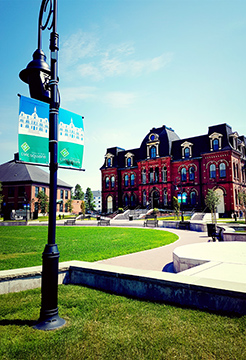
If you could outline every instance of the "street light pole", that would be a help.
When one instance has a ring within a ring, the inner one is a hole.
[[[27,68],[20,73],[20,78],[29,84],[30,92],[31,96],[39,100],[48,102],[50,104],[49,109],[49,141],[50,163],[50,183],[48,237],[48,241],[43,252],[42,281],[41,289],[42,295],[40,317],[34,328],[41,330],[51,330],[59,328],[65,324],[65,320],[59,317],[57,304],[58,296],[58,279],[59,253],[55,238],[56,238],[56,207],[57,195],[58,147],[58,123],[59,105],[58,82],[58,42],[59,36],[57,33],[57,0],[53,0],[53,7],[52,0],[42,0],[39,17],[38,48],[33,55],[33,61],[28,64]],[[49,30],[52,28],[50,35],[51,69],[47,68],[46,58],[41,48],[41,33],[48,25],[52,15],[52,22]],[[49,4],[49,12],[45,24],[42,25],[43,14],[46,10]]]
[[[182,181],[178,176],[175,180],[176,185],[175,186],[177,191],[180,187],[181,195],[181,201],[180,205],[181,217],[181,221],[184,222],[183,207],[183,190]],[[178,185],[177,183],[178,180]]]

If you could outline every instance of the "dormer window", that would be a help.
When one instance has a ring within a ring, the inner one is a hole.
[[[128,152],[125,156],[125,167],[129,167],[133,166],[133,157],[134,155],[132,153]]]
[[[106,162],[106,167],[112,167],[113,165],[113,157],[114,157],[111,153],[107,153],[105,156]]]
[[[214,139],[212,143],[213,149],[214,151],[218,151],[219,149],[219,141],[216,137],[216,139]]]
[[[147,158],[156,159],[154,158],[159,157],[159,146],[160,142],[159,139],[159,135],[154,133],[151,133],[149,136],[149,141],[147,143]]]
[[[187,146],[184,150],[184,156],[186,159],[190,157],[190,148],[188,147]]]
[[[238,148],[238,133],[236,132],[232,134],[231,133],[230,138],[232,147],[237,150]]]
[[[153,145],[150,149],[150,158],[152,158],[152,159],[156,158],[156,146]]]
[[[219,133],[215,132],[209,136],[210,140],[210,151],[217,151],[221,150],[222,146],[222,139],[223,135]]]
[[[192,157],[192,148],[193,144],[187,141],[185,141],[185,142],[181,144],[182,152],[182,156],[183,160],[184,158],[188,159]]]

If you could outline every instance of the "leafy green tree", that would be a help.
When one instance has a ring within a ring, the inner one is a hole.
[[[40,211],[41,209],[42,214],[45,215],[47,213],[49,204],[48,197],[43,191],[39,191],[39,192],[37,196],[38,200],[38,205]]]
[[[213,223],[216,225],[216,210],[217,206],[220,202],[220,198],[218,194],[213,190],[212,189],[208,189],[208,192],[205,198],[205,205],[209,208],[211,212],[212,222]]]
[[[74,189],[73,199],[82,200],[84,200],[84,192],[82,190],[81,186],[78,184],[77,183]]]
[[[83,199],[81,202],[80,209],[81,207],[81,211],[83,215],[84,216],[85,216],[85,212],[86,210],[85,206],[85,202]]]
[[[245,224],[246,222],[246,193],[241,191],[238,194],[238,195],[240,206],[245,218]]]
[[[1,210],[4,196],[2,194],[2,189],[3,191],[2,184],[0,181],[0,212]]]
[[[176,219],[179,219],[180,205],[178,202],[178,201],[177,197],[173,196],[173,206],[175,213],[176,217],[178,218]]]
[[[94,197],[92,192],[90,188],[89,187],[86,189],[85,198],[85,202],[86,210],[93,211],[95,208]]]
[[[66,201],[68,212],[72,213],[73,210],[72,201],[73,200],[69,199]]]

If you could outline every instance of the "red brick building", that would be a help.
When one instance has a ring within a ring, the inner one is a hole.
[[[2,184],[3,190],[2,194],[3,194],[2,212],[5,219],[9,219],[12,210],[19,210],[29,208],[31,217],[37,217],[40,210],[38,207],[38,200],[37,198],[38,192],[43,191],[49,198],[49,176],[48,172],[42,170],[36,166],[23,163],[19,163],[13,160],[0,165],[0,181]],[[57,212],[68,212],[68,206],[67,202],[71,197],[71,192],[72,186],[59,179],[57,180]]]
[[[209,189],[215,189],[221,199],[218,209],[219,214],[229,216],[232,212],[239,211],[238,191],[246,191],[246,179],[245,172],[246,154],[245,150],[246,138],[233,131],[231,127],[226,124],[219,124],[208,128],[208,134],[184,139],[180,139],[172,129],[165,126],[151,129],[142,142],[139,148],[127,150],[118,147],[108,148],[105,157],[105,162],[101,168],[102,186],[102,212],[114,212],[120,207],[137,208],[155,207],[163,209],[171,209],[173,196],[183,199],[183,210],[205,211],[204,199]]]

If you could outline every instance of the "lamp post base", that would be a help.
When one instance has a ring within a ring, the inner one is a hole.
[[[36,325],[33,326],[34,329],[47,331],[50,330],[54,330],[59,328],[65,325],[66,321],[63,319],[58,316],[60,315],[56,315],[49,318],[43,319],[39,319]]]

